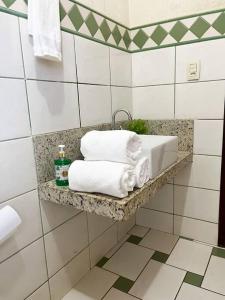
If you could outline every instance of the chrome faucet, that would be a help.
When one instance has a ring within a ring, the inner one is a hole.
[[[122,112],[126,113],[128,117],[128,120],[132,121],[130,120],[132,120],[132,116],[130,112],[126,110],[122,109],[118,110],[117,110],[113,113],[112,118],[112,130],[115,130],[116,128],[116,121],[115,121],[117,113]],[[119,128],[122,129],[122,127]]]

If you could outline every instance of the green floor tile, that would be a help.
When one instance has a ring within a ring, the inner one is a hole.
[[[157,251],[153,254],[152,259],[157,261],[160,262],[165,263],[167,260],[169,256],[170,255],[160,252]]]
[[[203,280],[203,276],[193,273],[189,272],[188,271],[184,279],[184,282],[195,286],[200,287],[201,285]]]
[[[101,267],[103,267],[105,263],[110,259],[106,257],[103,257],[96,265],[96,266]]]
[[[218,248],[214,247],[212,251],[212,255],[223,258],[225,258],[225,249]]]
[[[133,235],[132,235],[127,239],[127,243],[128,242],[138,245],[142,239],[143,238]]]
[[[130,289],[131,289],[134,284],[134,281],[128,279],[120,276],[114,284],[113,287],[123,292],[128,293]]]

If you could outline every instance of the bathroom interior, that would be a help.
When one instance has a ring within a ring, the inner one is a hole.
[[[225,140],[223,136],[224,122],[225,76],[225,0],[43,0],[0,0],[0,99],[2,115],[0,122],[0,300],[175,300],[225,300]]]

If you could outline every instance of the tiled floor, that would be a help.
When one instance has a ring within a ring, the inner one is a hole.
[[[225,300],[225,250],[173,235],[155,230],[150,230],[140,226],[135,226],[123,241],[106,254],[99,262],[62,300],[133,300],[137,299],[152,300]]]

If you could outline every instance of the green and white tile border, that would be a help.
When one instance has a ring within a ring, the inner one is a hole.
[[[60,10],[62,30],[117,48],[131,53],[154,49],[191,43],[221,38],[225,37],[225,9],[184,17],[165,21],[133,28],[129,28],[97,12],[74,0],[60,0]],[[22,17],[27,17],[27,0],[0,0],[0,11],[16,15]]]

